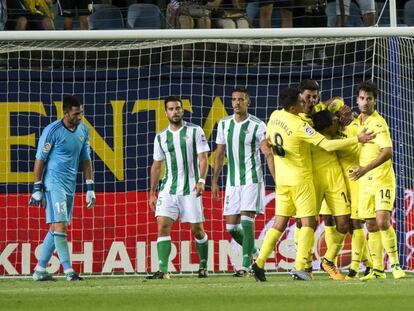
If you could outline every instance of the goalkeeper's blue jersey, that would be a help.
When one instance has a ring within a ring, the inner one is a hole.
[[[38,143],[36,158],[45,162],[45,170],[43,180],[46,190],[50,191],[57,190],[63,190],[68,194],[74,194],[76,186],[76,179],[80,161],[86,160],[90,160],[89,130],[85,124],[81,122],[74,130],[67,129],[62,120],[57,120],[46,127],[43,131]]]

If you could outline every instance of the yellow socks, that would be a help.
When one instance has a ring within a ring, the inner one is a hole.
[[[296,258],[295,263],[295,269],[298,270],[304,270],[307,264],[308,259],[309,257],[309,253],[312,248],[314,240],[314,229],[310,227],[303,227],[300,229],[300,233],[298,239],[298,246]]]
[[[256,259],[256,263],[258,267],[264,269],[265,262],[272,252],[273,251],[277,241],[283,233],[273,228],[270,228],[266,234],[261,248],[260,251],[259,257]]]
[[[325,226],[325,239],[327,246],[327,250],[324,256],[328,261],[335,262],[336,258],[343,246],[343,243],[345,238],[345,234],[343,234],[337,231],[335,226]]]
[[[381,239],[383,246],[385,249],[389,257],[391,266],[392,265],[399,264],[398,254],[397,241],[395,232],[394,228],[391,226],[386,230],[382,231],[381,229],[380,231]]]
[[[373,264],[373,268],[382,271],[384,270],[383,253],[384,250],[381,237],[381,233],[379,231],[377,232],[370,232],[369,235],[368,245],[370,253],[372,258]]]
[[[363,257],[364,252],[368,253],[366,245],[366,241],[365,234],[363,229],[354,229],[352,235],[351,248],[352,246],[352,260],[350,268],[351,269],[357,272],[359,271],[360,263]]]

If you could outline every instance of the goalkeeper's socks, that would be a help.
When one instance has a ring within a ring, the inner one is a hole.
[[[385,249],[390,260],[390,264],[393,265],[399,265],[398,253],[397,242],[395,231],[393,227],[389,226],[390,227],[386,230],[380,230],[382,244]]]
[[[55,249],[54,235],[49,230],[44,239],[39,258],[38,263],[36,267],[36,270],[41,271],[46,269],[48,265],[48,263]]]
[[[200,261],[199,267],[200,269],[204,269],[207,268],[208,252],[208,236],[205,232],[205,237],[200,240],[199,240],[195,238],[196,244],[196,248],[199,255]]]
[[[256,261],[257,266],[262,269],[264,269],[264,266],[267,259],[273,251],[277,241],[283,233],[279,231],[272,227],[267,232],[263,241],[259,256]]]
[[[352,249],[352,260],[351,264],[350,269],[358,272],[359,270],[361,260],[366,247],[366,243],[365,234],[363,229],[354,229],[352,233],[351,247]]]
[[[254,247],[255,242],[254,235],[254,218],[249,217],[242,214],[241,219],[241,223],[243,230],[243,242],[242,247],[243,259],[242,266],[247,272],[250,266]]]
[[[384,249],[381,238],[381,234],[378,230],[377,232],[369,232],[369,236],[368,243],[370,253],[372,258],[373,264],[373,268],[377,270],[382,271],[384,270],[383,253]]]
[[[241,224],[226,224],[226,229],[235,241],[241,246],[243,246],[243,240],[244,236],[243,229]],[[258,253],[258,250],[254,244],[252,254],[254,254]]]
[[[158,237],[157,242],[157,248],[159,263],[159,267],[160,271],[164,273],[168,273],[169,256],[171,252],[171,237],[169,236],[165,236],[163,237]]]
[[[67,233],[55,232],[53,233],[54,237],[54,241],[57,252],[61,263],[64,269],[64,270],[68,270],[72,268],[71,266],[70,257],[67,239]]]

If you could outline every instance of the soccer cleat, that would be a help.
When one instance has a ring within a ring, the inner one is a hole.
[[[311,267],[307,267],[309,268],[305,268],[305,271],[308,273],[312,280],[314,279],[313,270],[313,268]]]
[[[338,269],[334,263],[330,261],[325,258],[323,258],[321,263],[320,265],[321,269],[327,273],[328,273],[332,280],[345,280],[345,278],[338,270]]]
[[[151,276],[147,276],[146,279],[171,279],[170,274],[168,272],[166,273],[159,271],[156,272],[152,275]]]
[[[65,274],[66,280],[71,281],[82,281],[83,279],[83,278],[79,276],[79,274],[73,271],[71,272],[69,272]]]
[[[391,266],[392,270],[392,272],[394,279],[398,279],[406,277],[406,275],[404,271],[400,266],[399,264],[396,264]]]
[[[33,280],[36,281],[54,281],[54,280],[51,274],[50,274],[46,271],[41,271],[35,270],[32,276]]]
[[[233,275],[233,277],[243,278],[246,277],[250,277],[250,273],[248,271],[244,270],[237,270]]]
[[[348,273],[345,277],[345,280],[357,280],[358,278],[358,272],[352,269],[350,269]]]
[[[313,275],[312,277],[311,273],[306,270],[298,270],[293,269],[290,273],[293,279],[294,280],[311,281],[313,280]]]
[[[251,267],[253,273],[255,277],[256,281],[262,282],[266,282],[267,280],[265,274],[265,270],[259,267],[258,267],[257,263],[254,263]]]
[[[361,281],[375,280],[378,279],[386,279],[386,275],[384,271],[379,270],[375,269],[373,269],[368,275],[360,278]]]
[[[373,268],[368,266],[365,268],[364,275],[365,276],[366,276],[370,274],[372,269]]]
[[[207,278],[208,276],[207,269],[205,268],[200,268],[198,271],[198,278]]]

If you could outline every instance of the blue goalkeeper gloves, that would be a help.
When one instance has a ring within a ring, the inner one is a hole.
[[[90,179],[87,179],[86,182],[86,186],[87,190],[86,195],[87,208],[92,208],[94,207],[96,202],[96,198],[94,188],[94,181]]]
[[[43,191],[44,191],[42,182],[40,180],[33,185],[32,193],[31,196],[29,200],[29,206],[36,205],[40,207],[43,205],[44,206],[43,202],[44,196]]]

